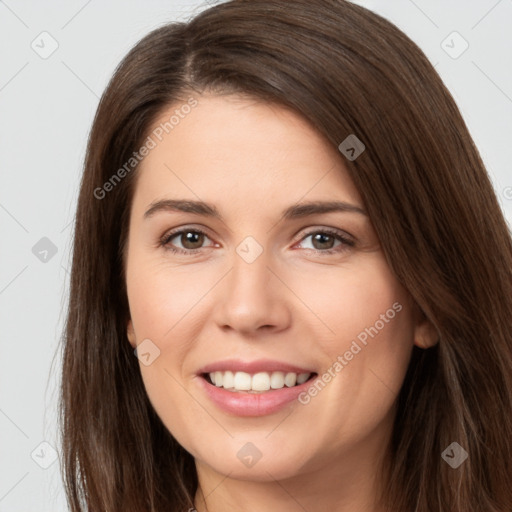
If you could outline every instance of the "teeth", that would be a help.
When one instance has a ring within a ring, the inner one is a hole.
[[[284,373],[282,372],[273,372],[270,377],[270,387],[273,389],[279,389],[283,387],[284,387]]]
[[[234,374],[230,371],[226,371],[223,376],[222,379],[222,383],[223,387],[228,388],[230,388],[234,387]]]
[[[237,390],[246,390],[246,391],[251,389],[252,380],[250,374],[243,372],[236,372],[234,376],[234,382],[233,387]]]
[[[284,384],[288,387],[292,387],[296,385],[297,378],[297,374],[293,373],[287,373],[284,380]]]
[[[303,383],[307,381],[310,375],[311,374],[302,373],[297,376],[297,385],[303,384]]]
[[[270,373],[266,372],[260,372],[253,375],[245,372],[237,372],[225,371],[227,372],[216,371],[209,374],[210,379],[215,386],[224,388],[231,391],[265,392],[271,389],[281,389],[284,387],[291,387],[302,384],[308,380],[312,374],[310,373],[303,373],[299,374],[292,372],[285,373],[278,371]]]
[[[265,372],[261,372],[253,375],[251,382],[252,386],[251,389],[255,391],[268,391],[270,388],[270,375]]]

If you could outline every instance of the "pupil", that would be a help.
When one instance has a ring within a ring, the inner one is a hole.
[[[199,246],[202,245],[202,241],[203,235],[200,233],[192,232],[188,232],[186,233],[185,234],[185,243],[183,243],[183,246],[190,249],[198,248],[196,247],[190,247],[186,244],[192,244],[197,243],[199,238],[200,243]]]
[[[332,236],[327,234],[326,234],[319,233],[314,236],[314,240],[324,244],[329,242],[325,242],[325,239],[330,239],[331,243],[333,241]],[[327,245],[329,245],[329,247],[320,247],[323,248],[330,248],[332,247],[332,243]]]

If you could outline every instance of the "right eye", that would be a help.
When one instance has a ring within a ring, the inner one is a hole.
[[[186,254],[195,253],[201,249],[205,239],[207,237],[206,233],[196,228],[181,228],[183,229],[174,230],[165,234],[161,239],[159,245],[165,249],[175,253]],[[181,245],[181,247],[177,247],[170,241],[177,239]]]

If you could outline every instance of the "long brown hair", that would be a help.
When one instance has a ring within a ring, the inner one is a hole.
[[[437,330],[440,342],[426,351],[415,347],[398,403],[392,446],[392,463],[386,476],[384,501],[392,512],[511,512],[512,503],[512,239],[481,158],[453,98],[422,51],[390,22],[366,9],[342,0],[235,0],[207,9],[187,23],[171,23],[155,30],[139,42],[121,62],[100,101],[88,143],[76,217],[68,315],[63,340],[61,415],[63,475],[71,511],[181,511],[191,507],[198,482],[193,458],[174,439],[154,412],[145,391],[137,360],[126,338],[128,311],[123,258],[137,167],[124,173],[120,181],[111,178],[141,147],[156,116],[168,107],[206,91],[221,94],[239,93],[291,108],[303,115],[335,148],[352,133],[364,143],[366,149],[356,160],[343,160],[362,197],[390,267]],[[470,455],[467,460],[455,470],[440,455],[455,441]]]

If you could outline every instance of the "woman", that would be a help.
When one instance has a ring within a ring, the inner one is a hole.
[[[71,511],[208,511],[297,510],[455,512],[512,510],[512,275],[512,240],[481,159],[453,99],[421,50],[391,23],[363,8],[341,0],[234,1],[204,11],[188,23],[169,24],[147,35],[122,61],[101,100],[90,137],[77,210],[69,308],[64,343],[61,413],[64,473]]]

